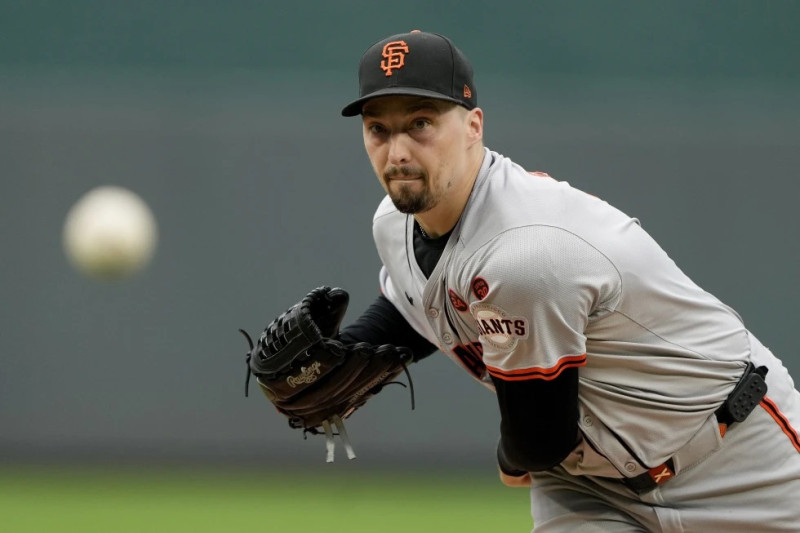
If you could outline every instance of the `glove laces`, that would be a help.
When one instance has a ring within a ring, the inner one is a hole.
[[[251,371],[250,362],[254,345],[252,339],[248,333],[242,329],[238,330],[244,335],[248,342],[250,350],[246,353],[246,363],[247,369],[245,385],[245,397],[248,397],[249,388],[249,384],[251,376]]]
[[[337,414],[322,422],[323,429],[326,439],[326,462],[330,463],[334,462],[335,450],[335,443],[334,436],[339,436],[345,449],[347,457],[351,460],[357,458],[347,433],[343,419]],[[408,380],[408,384],[411,400],[411,409],[415,410],[415,398],[413,384],[410,374],[406,365],[402,364],[403,368]],[[404,383],[397,381],[393,381],[385,384],[395,384],[406,387]],[[319,433],[313,429],[307,429],[303,432]],[[334,433],[332,426],[334,426],[338,432]]]
[[[322,422],[323,429],[326,437],[326,462],[330,463],[334,461],[335,445],[334,434],[339,436],[345,449],[348,459],[353,460],[356,456],[345,428],[344,422],[339,415],[333,415],[332,417]],[[333,433],[332,424],[336,427],[337,433]]]

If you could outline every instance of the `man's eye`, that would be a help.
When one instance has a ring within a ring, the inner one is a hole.
[[[368,127],[369,131],[373,134],[379,135],[385,132],[385,128],[382,126],[378,124],[374,124]]]
[[[413,121],[412,125],[414,129],[423,129],[429,125],[430,121],[426,119],[418,119],[414,121]]]

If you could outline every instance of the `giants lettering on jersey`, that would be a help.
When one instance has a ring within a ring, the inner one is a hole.
[[[525,336],[526,325],[523,319],[511,319],[495,317],[487,318],[478,320],[478,330],[481,335],[510,335]]]
[[[489,344],[501,350],[513,350],[521,339],[528,338],[528,322],[526,318],[517,316],[511,316],[503,309],[494,305],[477,302],[471,306],[471,311],[476,321],[480,342]]]

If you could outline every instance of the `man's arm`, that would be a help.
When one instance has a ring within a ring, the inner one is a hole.
[[[523,476],[528,472],[548,469],[558,464],[573,450],[579,439],[578,428],[578,368],[566,368],[553,380],[534,379],[525,381],[507,381],[493,377],[501,415],[501,438],[497,452],[499,465],[502,472],[510,476]],[[413,329],[389,300],[380,295],[360,317],[351,324],[341,330],[339,337],[345,343],[367,342],[375,345],[386,343],[407,347],[412,350],[415,362],[430,355],[438,349]]]
[[[438,348],[432,344],[415,330],[388,299],[380,294],[376,299],[358,319],[340,331],[339,339],[346,344],[354,344],[360,342],[365,342],[375,345],[390,344],[409,348],[413,353],[415,362],[428,356],[435,352]]]
[[[497,448],[498,463],[502,474],[513,477],[523,476],[529,472],[545,470],[556,466],[568,456],[579,441],[578,418],[578,368],[567,368],[553,380],[535,379],[523,381],[507,381],[493,377],[501,414],[501,438]]]

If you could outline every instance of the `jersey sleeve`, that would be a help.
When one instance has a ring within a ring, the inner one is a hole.
[[[563,229],[551,226],[535,225],[516,228],[502,233],[474,253],[465,270],[468,278],[460,280],[470,294],[470,311],[475,321],[483,351],[484,362],[493,379],[506,381],[553,380],[566,369],[583,366],[586,362],[586,327],[591,316],[612,311],[619,298],[621,283],[618,272],[606,257],[580,237]]]

